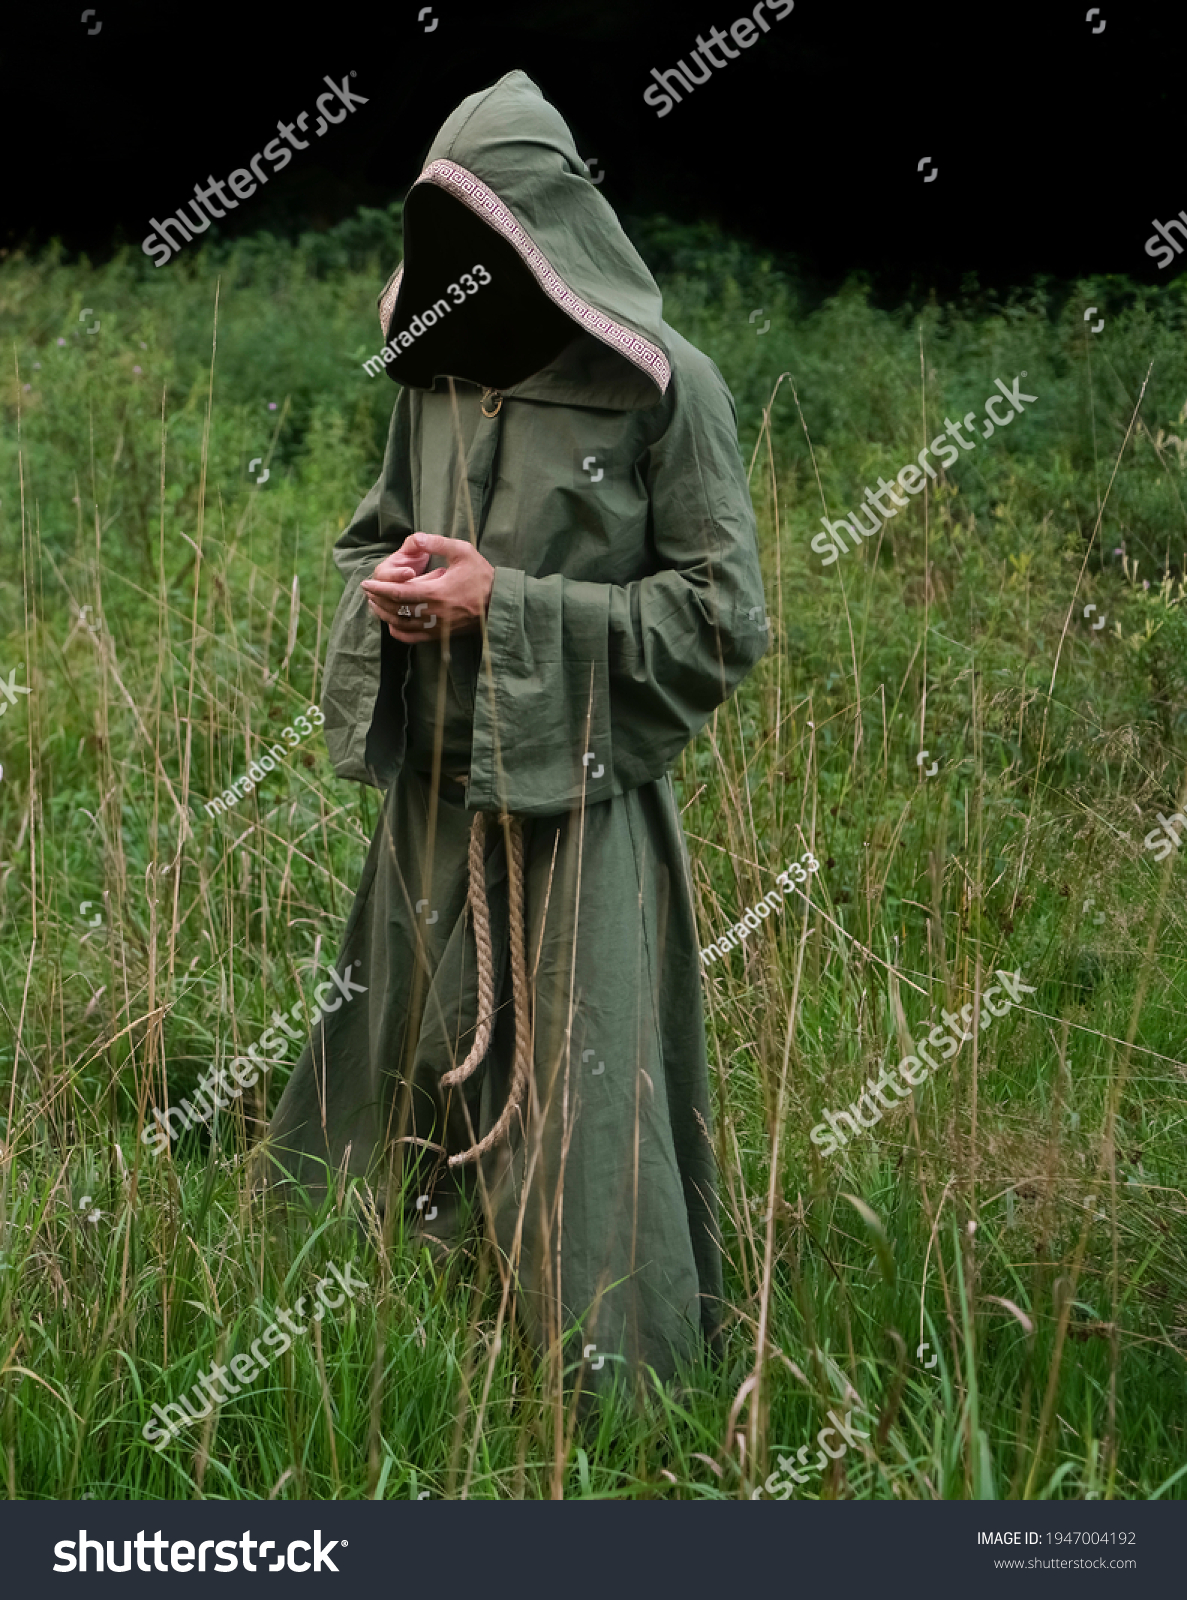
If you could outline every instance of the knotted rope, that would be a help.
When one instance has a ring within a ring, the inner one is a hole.
[[[509,821],[511,847],[508,860],[510,947],[515,1029],[515,1053],[512,1080],[503,1113],[484,1138],[467,1150],[449,1157],[450,1168],[477,1160],[504,1138],[522,1101],[530,1071],[531,1036],[523,918],[523,833],[520,819],[503,817],[499,821]],[[446,1087],[458,1087],[472,1075],[488,1052],[493,1019],[494,1005],[489,905],[486,898],[484,850],[485,814],[477,811],[472,825],[469,848],[469,903],[474,922],[477,951],[477,1018],[474,1042],[464,1062],[439,1080]]]

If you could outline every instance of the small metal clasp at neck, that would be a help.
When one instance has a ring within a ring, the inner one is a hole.
[[[504,397],[498,390],[488,388],[483,390],[482,398],[480,404],[483,416],[489,418],[493,418],[498,415],[502,405]],[[496,402],[493,410],[487,410],[487,402],[493,397]]]

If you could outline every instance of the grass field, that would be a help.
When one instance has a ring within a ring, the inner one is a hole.
[[[730,1299],[724,1352],[636,1409],[607,1407],[583,1424],[557,1400],[560,1365],[535,1362],[500,1311],[499,1278],[484,1247],[444,1264],[369,1229],[356,1188],[334,1194],[312,1227],[289,1234],[249,1191],[246,1154],[267,1109],[261,1096],[157,1160],[136,1140],[147,1106],[188,1093],[207,1066],[258,1039],[273,1009],[310,1001],[315,965],[335,954],[380,797],[336,778],[315,736],[224,818],[200,809],[317,696],[339,586],[329,548],[377,474],[395,388],[360,367],[379,342],[374,296],[400,254],[396,207],[289,246],[266,237],[183,257],[161,272],[129,253],[102,266],[9,256],[0,263],[4,422],[0,440],[0,678],[16,685],[0,722],[0,1475],[10,1498],[522,1497],[737,1498],[753,1494],[838,1414],[866,1435],[794,1491],[810,1498],[1179,1498],[1187,1485],[1187,931],[1177,850],[1159,865],[1141,841],[1187,789],[1185,280],[1156,291],[1114,279],[882,308],[859,277],[826,296],[741,242],[657,221],[634,230],[664,289],[667,320],[714,358],[734,393],[760,530],[773,648],[677,767],[704,944],[726,929],[809,847],[822,864],[800,895],[704,975]],[[822,1160],[808,1130],[923,1037],[935,1013],[975,1002],[1002,968],[1034,990],[849,1149]],[[810,539],[964,413],[1021,372],[1037,401],[919,494],[875,543],[822,569]],[[347,1260],[367,1287],[276,1358],[261,1379],[158,1454],[140,1436],[149,1417]]]

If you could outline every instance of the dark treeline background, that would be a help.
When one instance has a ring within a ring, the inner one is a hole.
[[[0,245],[34,249],[52,239],[99,262],[122,242],[139,246],[153,217],[176,209],[208,175],[225,178],[303,110],[311,112],[325,77],[357,72],[352,88],[370,102],[293,160],[221,225],[226,235],[267,229],[291,237],[403,197],[439,124],[459,100],[516,66],[526,69],[572,124],[581,152],[605,171],[603,193],[619,212],[708,221],[795,260],[806,281],[829,290],[856,266],[870,271],[876,297],[889,305],[933,287],[943,296],[971,287],[1107,272],[1156,283],[1166,279],[1142,248],[1153,227],[1187,205],[1181,134],[1184,8],[1166,3],[1124,8],[1110,0],[1090,22],[1084,0],[964,7],[849,5],[803,0],[752,44],[662,118],[642,99],[653,67],[667,70],[710,33],[754,12],[743,0],[699,0],[682,7],[613,0],[549,3],[321,6],[310,12],[220,0],[197,8],[101,0],[84,22],[81,0],[58,0],[9,12],[0,46],[9,116]],[[929,184],[917,164],[928,156],[939,172]]]

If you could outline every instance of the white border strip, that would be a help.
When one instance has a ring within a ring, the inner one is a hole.
[[[386,340],[388,327],[393,313],[403,276],[403,264],[401,264],[382,299],[379,306],[382,337]]]

